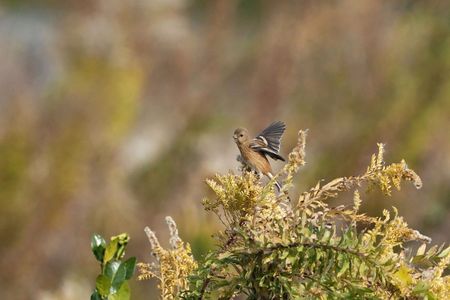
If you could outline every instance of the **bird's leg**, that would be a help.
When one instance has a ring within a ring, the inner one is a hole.
[[[276,179],[275,181],[275,185],[279,193],[281,190],[281,185]],[[271,175],[270,171],[268,174],[267,172],[267,176],[272,180],[274,177],[272,173]]]

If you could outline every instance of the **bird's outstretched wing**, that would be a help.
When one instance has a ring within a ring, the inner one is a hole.
[[[283,134],[285,130],[286,126],[282,121],[278,121],[271,124],[266,128],[259,134],[258,134],[256,138],[251,141],[250,146],[253,150],[269,155],[272,159],[278,160],[286,161],[283,157],[279,155],[280,145],[280,141]]]

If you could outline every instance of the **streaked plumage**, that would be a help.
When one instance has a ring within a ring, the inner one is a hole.
[[[267,157],[268,156],[275,160],[279,160],[286,161],[279,153],[280,147],[280,141],[286,127],[284,123],[280,121],[278,121],[271,124],[253,139],[249,139],[248,131],[244,128],[237,128],[234,132],[233,137],[240,151],[243,162],[252,169],[269,177],[269,178],[273,178],[272,169]],[[278,189],[280,190],[280,184],[276,183]]]

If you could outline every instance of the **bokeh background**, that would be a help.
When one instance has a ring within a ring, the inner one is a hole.
[[[403,157],[422,177],[425,186],[417,192],[411,184],[387,198],[380,194],[366,195],[363,210],[374,215],[394,205],[411,225],[433,238],[434,243],[449,242],[450,220],[450,2],[445,0],[409,1],[352,0],[332,1],[210,0],[43,0],[39,1],[3,0],[0,4],[0,241],[0,299],[88,299],[99,268],[89,249],[90,237],[93,232],[108,236],[127,231],[132,237],[128,252],[142,261],[151,259],[143,228],[148,225],[157,232],[163,246],[168,244],[164,216],[172,215],[178,223],[182,238],[191,243],[195,256],[200,259],[214,244],[211,234],[220,227],[212,216],[201,209],[201,198],[210,195],[203,180],[217,172],[236,171],[238,153],[231,136],[235,127],[244,126],[256,133],[273,120],[283,120],[289,125],[281,148],[284,155],[295,145],[297,130],[308,127],[307,164],[296,179],[298,190],[306,189],[318,180],[363,173],[378,142],[386,142],[388,161],[400,161]],[[139,282],[132,280],[133,299],[156,299],[153,282]],[[347,203],[351,197],[344,197],[335,203]]]

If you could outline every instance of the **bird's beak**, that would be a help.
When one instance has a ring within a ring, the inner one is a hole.
[[[236,143],[237,140],[237,135],[233,135],[233,138]]]

